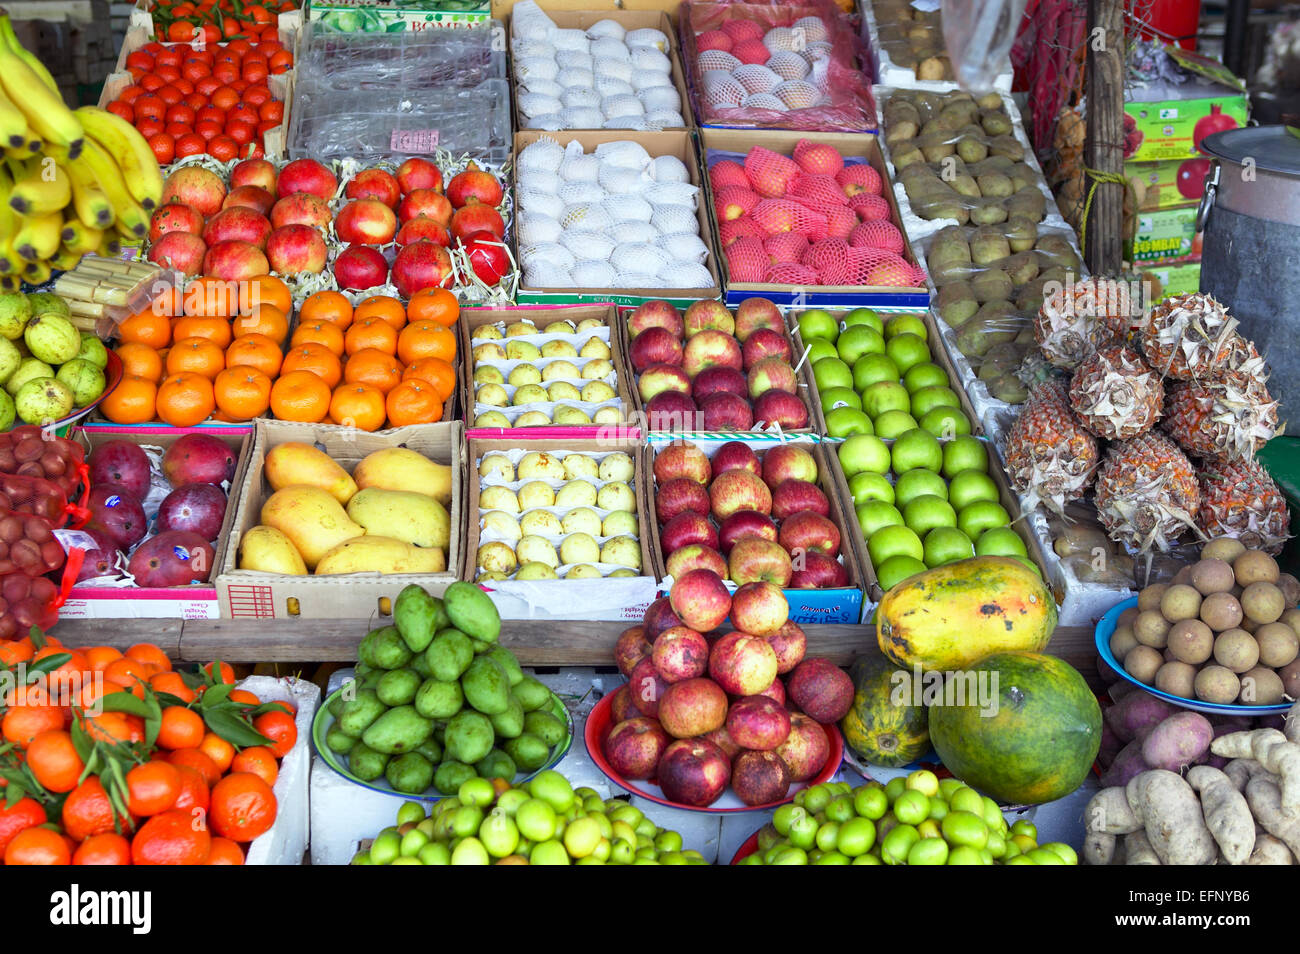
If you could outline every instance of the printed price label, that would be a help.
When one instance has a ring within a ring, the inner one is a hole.
[[[439,132],[434,128],[424,130],[393,130],[391,135],[390,150],[396,153],[414,154],[419,153],[432,153],[436,150],[439,140]]]

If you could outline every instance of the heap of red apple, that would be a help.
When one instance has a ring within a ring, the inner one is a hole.
[[[729,786],[745,805],[764,805],[785,800],[792,784],[809,780],[825,768],[831,749],[829,734],[851,706],[855,690],[847,674],[826,659],[806,658],[806,634],[788,619],[789,607],[779,587],[765,582],[748,583],[732,595],[719,575],[699,568],[677,579],[668,596],[653,602],[640,625],[623,632],[615,646],[615,662],[630,682],[616,691],[611,701],[611,728],[602,748],[611,769],[627,780],[654,780],[670,801],[699,808],[713,804]],[[714,633],[729,616],[735,632]]]
[[[682,315],[669,301],[656,300],[640,305],[628,318],[630,364],[639,377],[638,388],[650,430],[750,430],[756,423],[779,424],[784,430],[807,428],[810,419],[791,363],[793,350],[778,309],[769,299],[750,298],[741,303],[733,316],[722,303],[712,300],[694,301]]]
[[[733,441],[723,444],[710,458],[695,443],[673,442],[658,453],[654,462],[656,515],[667,574],[677,581],[695,569],[707,569],[738,584],[762,581],[799,590],[848,586],[848,573],[839,559],[841,533],[829,516],[829,500],[818,484],[817,460],[803,447],[783,443],[767,449],[761,459],[748,443]]]
[[[226,444],[210,435],[188,434],[179,438],[162,456],[162,475],[173,489],[161,503],[153,525],[154,535],[145,539],[151,526],[143,506],[151,485],[150,459],[138,445],[125,440],[111,440],[95,448],[88,459],[91,487],[88,505],[91,517],[84,530],[96,540],[97,548],[87,551],[78,580],[118,576],[119,557],[131,553],[126,569],[140,587],[170,587],[208,579],[213,567],[216,542],[225,516],[227,496],[220,484],[233,480],[237,459]]]

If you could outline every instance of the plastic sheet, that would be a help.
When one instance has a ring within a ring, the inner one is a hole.
[[[886,85],[941,90],[956,87],[956,76],[943,36],[943,21],[938,0],[874,0],[863,4],[863,32],[874,60],[876,82]],[[995,88],[1010,93],[1013,79],[1013,69],[1009,58],[1004,54],[996,65]]]
[[[1000,65],[1006,62],[1025,8],[1025,0],[946,0],[942,5],[942,31],[955,78],[965,88],[977,91],[992,90],[1001,70]]]

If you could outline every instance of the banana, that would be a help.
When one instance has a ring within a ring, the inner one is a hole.
[[[93,253],[98,249],[103,237],[103,229],[85,226],[77,217],[65,218],[60,237],[64,248],[82,255]]]
[[[51,277],[51,266],[43,259],[35,262],[30,262],[25,265],[22,275],[23,280],[32,285],[41,285]]]
[[[0,23],[0,43],[7,44],[11,50],[29,66],[32,70],[52,92],[61,97],[57,84],[52,75],[38,57],[26,50],[19,41],[7,16]]]
[[[122,171],[124,181],[131,194],[146,211],[150,211],[160,203],[163,189],[163,179],[156,157],[144,137],[129,123],[118,115],[92,107],[81,107],[75,113],[87,135],[91,136],[112,156],[116,158]]]
[[[23,146],[17,147],[5,147],[5,154],[7,158],[18,161],[24,161],[43,154],[45,144],[38,138],[28,138]]]
[[[12,239],[18,227],[18,216],[8,204],[9,193],[12,187],[12,183],[6,162],[0,162],[0,274],[8,276],[20,271],[23,263],[13,251]]]
[[[149,217],[128,191],[120,169],[113,159],[95,139],[89,137],[85,142],[80,158],[75,160],[84,164],[94,176],[112,207],[119,229],[125,229],[127,234],[136,238],[143,238],[148,233]]]
[[[53,270],[66,271],[74,269],[80,262],[85,252],[77,251],[62,246],[48,259],[46,264]]]
[[[102,238],[99,246],[96,252],[97,256],[115,258],[119,256],[122,248],[121,242],[116,232],[106,229],[102,234]]]
[[[27,131],[28,124],[25,116],[5,93],[0,89],[0,141],[6,148],[17,148],[24,147],[28,141]]]
[[[86,165],[79,160],[61,165],[69,180],[72,194],[72,207],[83,226],[99,230],[111,226],[114,218],[112,206],[94,175]]]
[[[51,256],[58,249],[63,222],[63,215],[59,211],[31,216],[18,216],[18,230],[14,233],[13,244],[14,249],[21,258],[30,263],[44,260]]]
[[[67,206],[71,200],[71,189],[69,177],[51,156],[33,161],[22,178],[16,180],[8,203],[16,211],[24,215],[34,215],[57,211]]]
[[[84,132],[80,122],[58,94],[16,49],[18,45],[7,16],[0,14],[0,34],[5,42],[0,44],[0,86],[11,100],[24,114],[31,129],[46,142],[68,147],[71,158],[79,155],[84,138]]]

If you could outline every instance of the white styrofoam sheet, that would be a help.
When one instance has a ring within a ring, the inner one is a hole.
[[[294,746],[282,760],[273,790],[277,800],[276,820],[271,829],[257,838],[248,846],[245,863],[251,865],[300,865],[308,848],[310,824],[309,813],[309,773],[312,761],[311,742],[311,727],[321,696],[319,687],[305,680],[264,676],[251,676],[239,682],[238,687],[253,693],[264,702],[282,701],[297,706],[295,721],[297,739]]]

